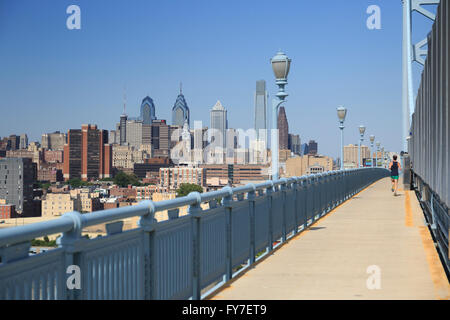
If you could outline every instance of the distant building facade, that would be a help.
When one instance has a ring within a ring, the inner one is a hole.
[[[159,180],[159,173],[161,168],[173,167],[174,165],[170,158],[164,157],[155,157],[150,159],[146,159],[143,164],[134,164],[133,170],[135,175],[140,179],[154,177],[156,180],[156,184]],[[150,173],[150,175],[147,174]]]
[[[285,109],[282,105],[279,109],[277,125],[279,133],[279,150],[285,150],[289,149],[288,145],[289,145],[288,141],[289,137],[289,128],[286,114]]]
[[[198,166],[205,169],[207,187],[212,188],[222,187],[228,185],[232,186],[236,185],[240,185],[252,182],[264,181],[268,179],[269,175],[269,167],[266,165],[245,165],[223,164],[206,164]]]
[[[160,182],[159,184],[161,189],[167,192],[169,191],[173,191],[179,188],[181,184],[186,183],[199,185],[205,188],[206,184],[206,180],[205,169],[203,168],[186,167],[180,166],[181,167],[165,168],[160,168]]]
[[[311,155],[317,155],[318,153],[318,143],[314,140],[310,140],[308,144],[308,154]]]
[[[170,157],[170,142],[171,132],[170,127],[165,120],[156,120],[152,122],[151,128],[150,137],[153,148],[153,157]]]
[[[45,149],[52,150],[63,150],[64,146],[67,142],[66,141],[67,138],[65,134],[58,131],[56,131],[52,133],[47,133],[42,135],[41,143],[41,147]]]
[[[124,168],[133,169],[135,163],[143,163],[145,158],[151,158],[151,153],[147,153],[147,151],[142,147],[138,149],[132,146],[112,145],[112,166],[116,168]],[[151,145],[149,145],[150,151],[151,149]]]
[[[293,153],[297,155],[301,155],[301,142],[300,137],[299,135],[289,134],[288,137],[288,149]]]
[[[15,208],[19,214],[26,216],[34,216],[33,203],[33,184],[36,180],[36,165],[32,163],[32,160],[28,158],[4,158],[0,160],[0,199],[5,200],[5,204],[15,205]]]
[[[361,146],[361,157],[358,163],[358,159],[359,145],[350,144],[346,146],[344,146],[344,168],[356,168],[360,165],[358,164],[363,164],[363,159],[368,158],[370,158],[370,148],[367,146]]]
[[[27,149],[28,147],[28,138],[27,134],[22,134],[20,135],[20,139],[19,148],[22,149]]]
[[[96,125],[86,124],[80,129],[70,129],[68,132],[68,143],[64,147],[64,164],[63,173],[66,180],[74,178],[78,178],[84,180],[99,179],[106,178],[111,176],[112,160],[112,149],[108,142],[108,130],[99,130]]]
[[[306,155],[301,157],[295,157],[287,159],[286,164],[286,176],[289,177],[296,176],[300,176],[312,174],[325,172],[333,170],[333,159],[329,157],[325,156],[313,155]]]
[[[220,101],[218,101],[214,106],[210,112],[210,142],[216,141],[215,144],[217,147],[221,147],[225,150],[226,144],[226,131],[228,127],[227,124],[227,111],[222,105]]]
[[[0,219],[4,219],[17,218],[18,216],[18,215],[15,209],[15,205],[7,204],[2,204],[1,200],[0,203]]]
[[[45,217],[60,216],[67,212],[76,211],[81,211],[81,202],[79,197],[73,199],[69,193],[47,193],[44,200],[42,200],[42,216]]]
[[[127,141],[126,132],[127,116],[124,112],[122,115],[121,113],[120,119],[119,136],[120,134],[119,141],[120,145],[125,145]]]
[[[260,80],[256,82],[255,102],[254,117],[254,127],[256,132],[256,136],[257,140],[267,141],[267,97],[266,84],[265,80]]]

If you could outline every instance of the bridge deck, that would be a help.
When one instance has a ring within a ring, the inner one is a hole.
[[[399,196],[394,197],[391,191],[389,178],[385,178],[372,185],[327,215],[306,231],[294,238],[215,295],[212,299],[282,299],[448,299],[450,295],[449,284],[428,230],[424,223],[423,214],[414,193],[401,190]],[[379,266],[381,289],[368,289],[367,281],[370,276],[366,269],[373,265]]]

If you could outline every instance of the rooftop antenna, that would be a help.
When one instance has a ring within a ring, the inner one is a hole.
[[[182,93],[182,82],[180,82],[180,96]]]
[[[124,104],[123,109],[124,107],[123,112],[124,116],[126,113],[126,87],[124,86],[123,102]]]

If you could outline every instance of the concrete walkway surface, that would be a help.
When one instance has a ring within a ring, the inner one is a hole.
[[[413,191],[399,190],[399,195],[395,197],[391,191],[389,178],[385,178],[373,184],[334,210],[284,245],[215,295],[212,299],[246,300],[258,300],[275,299],[280,300],[377,299],[450,299],[450,286],[429,232],[425,225],[422,211]]]

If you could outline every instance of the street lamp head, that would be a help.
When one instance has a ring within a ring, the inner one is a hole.
[[[377,147],[381,147],[379,146],[381,145],[379,141],[376,142]]]
[[[374,139],[375,141],[375,136],[374,135],[370,135],[370,141],[373,145]]]
[[[277,81],[282,80],[282,81],[286,81],[290,69],[291,59],[290,59],[280,50],[271,60],[271,62],[274,74]]]
[[[337,109],[337,114],[340,122],[344,122],[345,120],[346,115],[347,111],[347,109],[343,106],[339,106]]]
[[[366,128],[364,125],[360,125],[359,127],[359,131],[362,137],[364,135]]]

